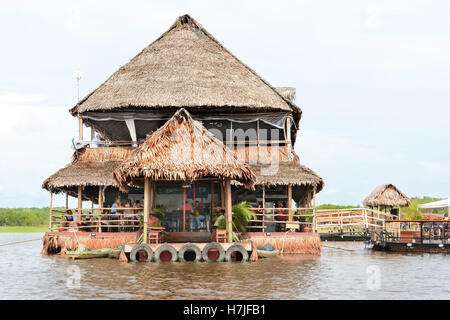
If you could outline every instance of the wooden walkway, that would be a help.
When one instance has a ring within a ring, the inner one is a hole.
[[[373,233],[384,229],[385,220],[391,220],[395,217],[388,213],[366,208],[351,208],[347,209],[334,209],[316,210],[314,222],[314,230],[321,234],[362,234]]]

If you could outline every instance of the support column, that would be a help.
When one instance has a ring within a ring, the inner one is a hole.
[[[316,214],[316,186],[314,186],[313,191],[313,228],[313,232],[317,232],[317,228],[316,223],[317,225]]]
[[[288,184],[287,188],[288,204],[288,221],[291,222],[292,220],[292,184]]]
[[[49,232],[52,232],[52,213],[53,197],[53,191],[51,191],[50,196],[50,204],[49,221]]]
[[[227,242],[231,243],[233,242],[232,229],[232,210],[231,189],[231,180],[226,178],[225,183],[225,197],[226,195],[225,205],[226,228],[227,234]]]
[[[263,202],[262,206],[263,210],[262,223],[262,231],[265,232],[265,216],[266,212],[265,207],[265,184],[263,184],[262,187],[262,202]]]
[[[66,198],[65,205],[66,211],[68,208],[68,192],[66,192],[65,195],[65,200]]]
[[[143,243],[148,243],[148,222],[149,216],[151,212],[151,205],[153,201],[153,182],[149,179],[151,178],[144,178],[144,218]]]
[[[98,204],[98,209],[99,207],[98,214],[98,231],[101,232],[102,232],[101,223],[102,214],[103,202],[103,193],[102,186],[99,186]]]
[[[78,219],[77,224],[80,224],[82,219],[81,217],[82,213],[82,186],[78,186],[78,206],[77,210],[78,214]]]

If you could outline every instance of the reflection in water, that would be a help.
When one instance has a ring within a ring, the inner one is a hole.
[[[450,273],[448,269],[449,255],[414,254],[406,255],[375,252],[365,249],[363,243],[339,243],[340,246],[346,246],[359,249],[354,252],[324,248],[321,256],[285,256],[268,259],[261,259],[255,263],[161,263],[122,263],[107,258],[73,261],[60,256],[40,256],[41,242],[37,241],[10,246],[0,247],[0,277],[2,281],[0,288],[0,299],[446,299],[450,298]],[[377,266],[380,271],[380,290],[368,290],[367,282],[370,276],[367,272],[369,266]],[[67,286],[68,266],[78,266],[80,271],[80,289],[71,289]],[[15,241],[37,238],[36,234],[0,234],[0,244]]]

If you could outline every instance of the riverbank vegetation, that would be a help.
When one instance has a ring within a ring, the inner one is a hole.
[[[21,226],[32,227],[36,227],[44,225],[48,225],[49,217],[49,208],[48,207],[44,208],[0,208],[0,226],[7,226],[12,227]]]

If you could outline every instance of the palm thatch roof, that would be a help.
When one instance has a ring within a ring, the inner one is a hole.
[[[294,186],[305,186],[316,187],[316,192],[322,191],[324,184],[324,180],[312,170],[305,166],[295,161],[284,161],[277,164],[266,165],[262,164],[249,165],[256,176],[256,184],[264,184],[268,186],[277,185],[286,185],[290,184]]]
[[[409,198],[404,194],[395,186],[392,184],[383,184],[374,189],[363,201],[363,205],[371,207],[378,207],[378,206],[382,207],[405,206],[409,206],[411,202]]]
[[[276,110],[292,112],[296,123],[300,120],[302,110],[291,101],[293,90],[281,90],[285,93],[279,92],[249,67],[239,60],[188,14],[179,17],[167,31],[112,75],[107,80],[70,110],[72,115],[79,114],[90,111],[103,111],[130,108],[135,110],[188,108],[191,112],[195,109],[204,110],[221,108],[238,110]]]
[[[213,177],[221,179],[227,178],[239,181],[249,188],[253,188],[256,179],[255,175],[247,164],[238,160],[232,151],[230,150],[198,121],[193,120],[189,113],[182,107],[163,126],[148,136],[141,146],[137,147],[113,172],[122,190],[127,190],[127,185],[132,184],[138,178],[146,177],[155,180],[171,180],[192,181],[202,178]]]
[[[119,187],[116,181],[112,175],[112,172],[130,152],[131,148],[117,147],[110,147],[106,148],[86,148],[74,153],[71,163],[59,170],[44,181],[41,187],[55,193],[67,192],[73,196],[77,196],[77,189],[79,185],[84,186],[83,195],[89,197],[89,195],[98,195],[98,186]]]

